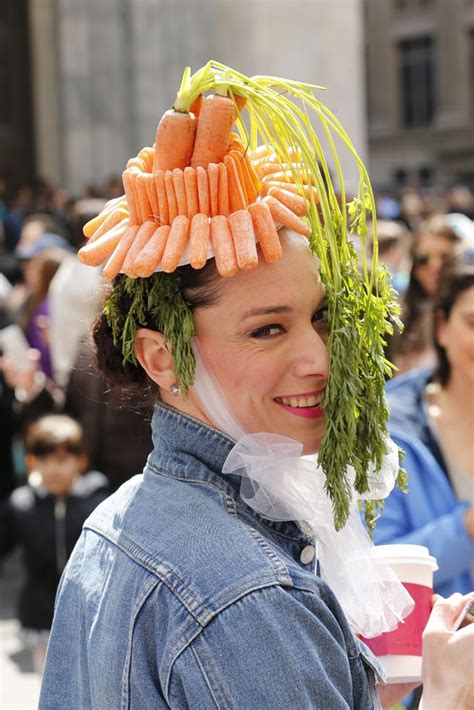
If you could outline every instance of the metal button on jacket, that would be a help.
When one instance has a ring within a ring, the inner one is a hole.
[[[309,545],[304,547],[300,554],[300,559],[301,563],[305,565],[310,564],[314,560],[315,556],[315,548],[313,545]]]

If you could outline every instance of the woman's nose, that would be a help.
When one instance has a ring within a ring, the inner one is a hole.
[[[327,379],[329,372],[329,363],[328,350],[324,339],[312,327],[309,332],[305,333],[300,342],[296,344],[293,372],[296,377],[306,377],[310,376]]]

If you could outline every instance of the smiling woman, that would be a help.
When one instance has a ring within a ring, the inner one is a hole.
[[[412,601],[387,566],[375,566],[355,501],[365,498],[370,518],[374,500],[385,497],[398,476],[398,451],[386,437],[385,419],[383,339],[392,313],[392,294],[384,273],[363,263],[360,271],[347,235],[348,219],[364,242],[366,213],[374,209],[367,173],[339,123],[303,84],[266,77],[245,77],[212,61],[193,76],[187,68],[173,108],[158,124],[156,147],[143,149],[128,165],[123,176],[126,195],[85,228],[90,238],[80,257],[91,264],[107,260],[103,273],[113,279],[106,306],[94,329],[99,365],[114,383],[132,385],[156,400],[152,424],[154,447],[143,473],[125,484],[89,518],[60,586],[39,708],[274,708],[379,708],[380,700],[375,683],[384,679],[380,664],[353,632],[369,637],[395,627],[412,608]],[[348,206],[337,155],[340,201],[330,181],[326,160],[310,123],[294,99],[302,102],[351,149],[361,174],[360,197]],[[230,133],[234,119],[240,135]]]

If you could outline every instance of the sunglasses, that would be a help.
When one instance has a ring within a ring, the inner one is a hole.
[[[454,255],[443,253],[445,254],[432,254],[426,253],[424,254],[418,254],[414,256],[413,261],[413,265],[416,267],[425,266],[434,259],[441,259],[444,265],[450,264],[454,263],[455,259]]]

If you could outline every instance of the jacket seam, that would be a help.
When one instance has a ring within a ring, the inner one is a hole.
[[[196,650],[193,646],[190,646],[190,649],[195,658],[202,675],[207,686],[209,690],[211,696],[217,708],[221,708],[222,707],[215,696],[210,680],[203,666],[198,654]]]

